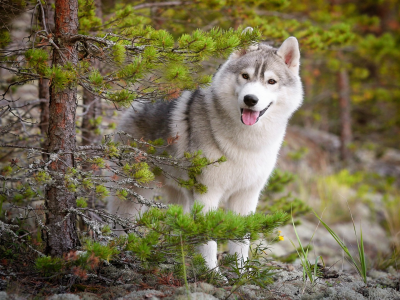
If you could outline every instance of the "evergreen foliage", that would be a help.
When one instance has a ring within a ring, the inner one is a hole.
[[[50,276],[61,271],[63,262],[61,258],[57,257],[43,256],[42,257],[38,257],[35,262],[36,269],[40,272],[45,276]]]
[[[276,228],[287,220],[287,214],[280,212],[269,215],[256,213],[249,216],[243,216],[221,210],[214,211],[203,214],[201,205],[196,203],[190,213],[184,214],[181,206],[172,205],[166,209],[152,208],[136,219],[129,235],[111,239],[107,242],[98,242],[91,239],[86,239],[82,251],[71,251],[62,258],[58,257],[42,256],[37,257],[34,264],[35,269],[45,276],[51,278],[72,272],[86,279],[86,272],[99,268],[103,262],[112,263],[119,260],[121,255],[128,253],[144,267],[151,270],[162,264],[172,264],[174,275],[181,280],[184,279],[184,274],[189,279],[205,280],[215,284],[223,280],[220,273],[207,269],[203,257],[195,251],[196,247],[210,240],[226,241],[231,240],[241,242],[245,239],[255,240],[262,236],[272,243],[280,240],[275,236]],[[223,273],[229,278],[235,289],[244,284],[256,284],[262,287],[271,282],[273,268],[265,264],[266,260],[265,251],[268,249],[260,244],[251,248],[251,258],[247,261],[240,261],[236,255],[227,255],[220,261],[220,267]],[[102,230],[101,236],[112,235],[111,227],[105,226]],[[182,264],[182,252],[190,264],[188,269]],[[86,201],[81,198],[77,201]],[[82,205],[79,209],[85,209]]]
[[[137,221],[137,225],[141,229],[140,233],[131,233],[128,237],[127,250],[133,251],[142,260],[159,260],[161,255],[164,260],[166,255],[171,255],[181,248],[181,238],[186,248],[202,244],[210,240],[235,240],[240,241],[246,238],[253,240],[257,239],[261,233],[267,236],[271,235],[273,231],[287,219],[287,214],[282,212],[276,212],[270,215],[266,215],[258,213],[246,216],[242,216],[229,211],[218,210],[202,213],[202,205],[195,203],[189,214],[184,214],[182,206],[173,205],[169,206],[167,210],[160,210],[157,208],[152,208],[143,214]]]

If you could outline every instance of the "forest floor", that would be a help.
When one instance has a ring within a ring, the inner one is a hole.
[[[400,273],[397,259],[399,255],[393,257],[396,241],[387,225],[391,222],[387,213],[386,195],[379,189],[365,189],[362,184],[372,187],[368,182],[367,175],[357,181],[350,174],[355,172],[380,174],[376,181],[388,177],[400,178],[400,152],[393,149],[380,150],[376,147],[360,148],[353,153],[355,160],[348,165],[349,173],[337,175],[341,167],[341,163],[334,154],[338,152],[338,138],[327,133],[296,127],[290,127],[277,165],[280,170],[297,174],[284,192],[301,198],[327,221],[338,235],[344,239],[350,250],[357,249],[357,237],[355,236],[349,208],[355,221],[357,228],[362,227],[366,253],[368,261],[368,275],[366,284],[344,258],[342,250],[324,228],[318,225],[317,219],[311,214],[301,217],[296,227],[298,234],[305,246],[314,234],[310,262],[320,255],[326,264],[322,266],[314,283],[304,279],[302,268],[296,254],[290,263],[282,263],[295,253],[290,240],[297,241],[292,225],[287,225],[281,229],[286,241],[271,245],[268,263],[273,268],[272,283],[263,288],[248,282],[232,285],[221,283],[212,285],[208,283],[190,279],[188,288],[172,274],[159,269],[168,269],[167,265],[151,271],[141,268],[128,251],[121,253],[119,261],[102,262],[92,273],[62,275],[45,277],[27,267],[29,258],[17,261],[2,259],[0,263],[0,300],[13,299],[91,299],[283,299],[400,299]],[[259,208],[261,212],[269,202],[267,195],[261,198]],[[390,181],[391,188],[396,188],[398,183]],[[279,193],[273,197],[278,198],[284,195]]]
[[[373,269],[369,271],[366,284],[362,281],[361,277],[348,270],[341,272],[329,268],[323,269],[317,280],[312,284],[308,281],[303,281],[302,266],[275,262],[269,263],[277,269],[272,277],[274,282],[265,288],[254,285],[245,284],[237,286],[223,285],[214,285],[204,282],[197,282],[189,283],[189,290],[172,276],[161,276],[153,272],[148,273],[139,272],[135,266],[128,263],[104,265],[98,269],[96,274],[87,274],[89,278],[85,280],[79,280],[73,276],[64,279],[65,285],[52,284],[50,279],[8,273],[8,276],[1,276],[0,284],[3,291],[0,294],[0,300],[23,299],[76,300],[125,299],[169,299],[202,299],[206,300],[217,299],[312,299],[376,299],[383,300],[400,299],[400,273],[390,266],[386,271],[378,271]],[[0,274],[4,275],[9,270],[3,265]]]

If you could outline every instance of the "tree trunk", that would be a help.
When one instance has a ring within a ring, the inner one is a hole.
[[[352,140],[351,117],[351,108],[350,93],[349,78],[347,70],[343,67],[338,74],[339,101],[340,111],[340,122],[341,130],[340,128],[341,148],[341,157],[344,161],[348,160],[350,155],[348,147]]]
[[[67,214],[66,209],[76,207],[76,199],[75,194],[67,189],[65,185],[64,178],[66,171],[70,168],[74,166],[74,158],[73,154],[76,146],[75,125],[75,121],[77,97],[77,88],[73,85],[69,86],[62,90],[56,90],[53,84],[50,87],[49,123],[48,134],[49,145],[48,150],[52,161],[48,168],[53,172],[53,178],[56,182],[46,189],[46,224],[49,230],[46,234],[46,253],[53,255],[60,256],[79,246],[79,242],[76,230],[76,218],[74,214]],[[53,60],[53,66],[59,65],[63,65],[68,62],[76,66],[78,58],[77,48],[75,44],[69,41],[69,35],[77,34],[78,30],[78,0],[55,0],[55,22],[54,41],[57,45],[59,50],[54,49]],[[57,154],[59,152],[67,154]]]
[[[49,121],[49,103],[50,99],[49,80],[50,79],[42,78],[39,81],[38,85],[39,99],[41,100],[40,105],[40,122],[39,126],[41,133],[43,137],[43,141],[41,143],[41,147],[47,149],[48,142],[47,140],[47,136]],[[55,4],[53,0],[49,0],[51,1],[47,1],[47,4],[44,9],[45,15],[43,16],[40,10],[39,12],[40,18],[43,27],[43,23],[45,23],[47,28],[49,32],[53,32],[55,24],[54,23],[54,9],[51,8],[51,4]],[[44,160],[46,160],[48,155],[42,154]]]

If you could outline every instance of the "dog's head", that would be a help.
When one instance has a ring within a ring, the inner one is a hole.
[[[274,112],[280,112],[280,117],[284,116],[288,118],[300,105],[302,100],[302,88],[299,76],[300,54],[297,38],[291,37],[284,41],[282,45],[277,49],[262,43],[234,52],[216,75],[216,79],[212,90],[224,99],[237,100],[237,106],[234,108],[236,112],[235,114],[244,125],[253,125]],[[231,107],[233,103],[229,103]]]

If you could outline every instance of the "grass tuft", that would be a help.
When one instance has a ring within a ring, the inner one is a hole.
[[[307,277],[313,286],[315,285],[318,278],[320,278],[320,271],[318,265],[318,261],[321,260],[322,264],[325,265],[322,256],[318,256],[315,260],[314,265],[309,261],[308,257],[310,246],[303,247],[302,243],[297,232],[294,220],[292,214],[292,223],[296,236],[297,240],[299,244],[299,247],[296,247],[293,241],[291,239],[290,241],[294,248],[295,248],[299,258],[300,258],[301,264],[303,268],[303,280],[306,284]],[[315,231],[310,240],[309,245],[314,237]],[[305,285],[303,291],[304,293]]]
[[[355,259],[351,254],[348,248],[335,232],[321,219],[315,211],[313,211],[314,213],[321,223],[327,230],[346,254],[349,261],[355,268],[359,274],[362,278],[365,284],[367,283],[367,269],[365,253],[363,240],[362,229],[360,224],[360,240],[358,239],[354,221],[354,220],[350,210],[350,213],[353,225],[354,232],[357,240],[358,252],[358,258]]]

